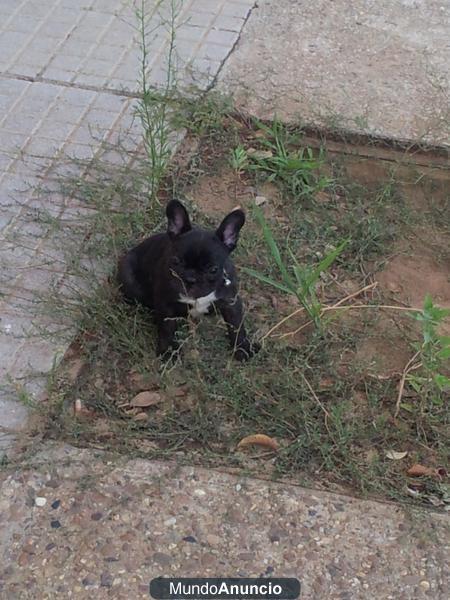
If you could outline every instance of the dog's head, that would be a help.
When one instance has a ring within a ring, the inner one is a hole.
[[[168,222],[168,234],[172,243],[172,252],[170,260],[170,269],[172,273],[182,284],[183,293],[190,298],[202,298],[214,293],[218,299],[224,290],[232,284],[231,274],[227,272],[227,263],[229,255],[236,247],[240,230],[245,223],[245,215],[242,210],[237,209],[228,214],[215,231],[208,231],[192,228],[188,214],[184,206],[178,200],[172,200],[167,206],[166,211]]]

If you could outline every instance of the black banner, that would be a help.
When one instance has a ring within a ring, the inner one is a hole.
[[[150,583],[150,595],[157,600],[226,600],[236,599],[243,600],[296,600],[300,594],[300,583],[298,579],[292,578],[161,578],[154,578]]]

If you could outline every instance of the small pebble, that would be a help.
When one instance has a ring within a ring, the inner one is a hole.
[[[182,537],[183,541],[191,543],[197,543],[197,541],[195,537],[189,535],[183,538]]]
[[[421,588],[425,591],[428,591],[430,588],[431,587],[429,582],[426,580],[422,580],[419,584]]]
[[[96,512],[91,515],[91,519],[95,521],[99,521],[102,517],[103,516],[101,512]]]
[[[267,201],[267,198],[265,196],[261,196],[259,195],[255,197],[255,202],[256,206],[259,206],[263,204]]]
[[[172,517],[164,521],[164,525],[168,527],[176,524],[176,518],[174,517]]]
[[[44,497],[36,497],[35,500],[35,505],[39,507],[43,507],[47,503],[47,499]]]
[[[57,529],[61,527],[61,522],[60,524],[59,520],[52,520],[51,523],[51,527],[55,529]]]
[[[52,509],[56,509],[60,507],[61,501],[59,500],[55,500],[51,505]]]
[[[196,489],[195,491],[194,489],[194,495],[200,497],[202,497],[206,495],[206,492],[204,490],[200,489]]]

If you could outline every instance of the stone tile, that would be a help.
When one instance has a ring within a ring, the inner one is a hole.
[[[13,157],[17,156],[26,143],[26,142],[29,137],[27,134],[29,132],[19,133],[13,133],[6,130],[6,127],[0,127],[0,146],[3,152]]]
[[[213,29],[217,29],[227,31],[231,31],[236,33],[240,32],[243,26],[245,17],[241,16],[229,16],[222,14],[216,19],[214,24]]]
[[[2,32],[0,39],[0,69],[6,70],[11,65],[11,61],[17,53],[25,44],[28,38],[28,34],[14,31]]]
[[[206,42],[212,44],[218,44],[227,47],[228,51],[231,49],[236,40],[236,34],[233,30],[233,32],[220,29],[213,29],[207,34],[206,38]]]
[[[21,348],[17,349],[14,355],[12,364],[8,371],[12,377],[21,377],[25,374],[31,375],[36,375],[48,373],[54,365],[55,359],[63,353],[63,347],[58,347],[53,340],[42,339],[36,340],[30,337]]]
[[[230,47],[225,45],[212,43],[205,43],[201,48],[197,56],[211,62],[212,63],[211,67],[215,75],[214,67],[215,63],[220,63],[226,58],[230,51]]]
[[[229,1],[224,3],[222,7],[221,14],[219,18],[220,19],[222,15],[227,16],[242,18],[246,18],[248,15],[254,4],[253,2],[249,2],[245,0],[242,0],[242,2],[229,0]]]
[[[4,397],[5,395],[0,392],[0,445],[3,446],[4,439],[2,435],[5,431],[5,429],[14,430],[16,431],[22,429],[25,425],[28,414],[28,409],[22,404],[15,399],[11,399],[10,397]]]

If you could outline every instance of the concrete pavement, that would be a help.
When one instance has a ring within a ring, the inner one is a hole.
[[[259,0],[257,9],[253,10],[237,46],[220,74],[218,88],[233,95],[238,108],[261,117],[270,118],[277,114],[281,119],[333,129],[362,133],[408,142],[450,146],[450,4],[441,0],[332,0],[297,0]]]
[[[441,515],[411,512],[392,505],[363,500],[194,467],[180,467],[172,463],[132,460],[105,455],[93,450],[47,445],[19,470],[0,471],[0,595],[5,598],[109,598],[128,599],[149,598],[148,585],[152,577],[283,576],[297,577],[302,583],[301,599],[365,600],[369,597],[393,600],[443,600],[449,597],[449,554],[448,519]]]

